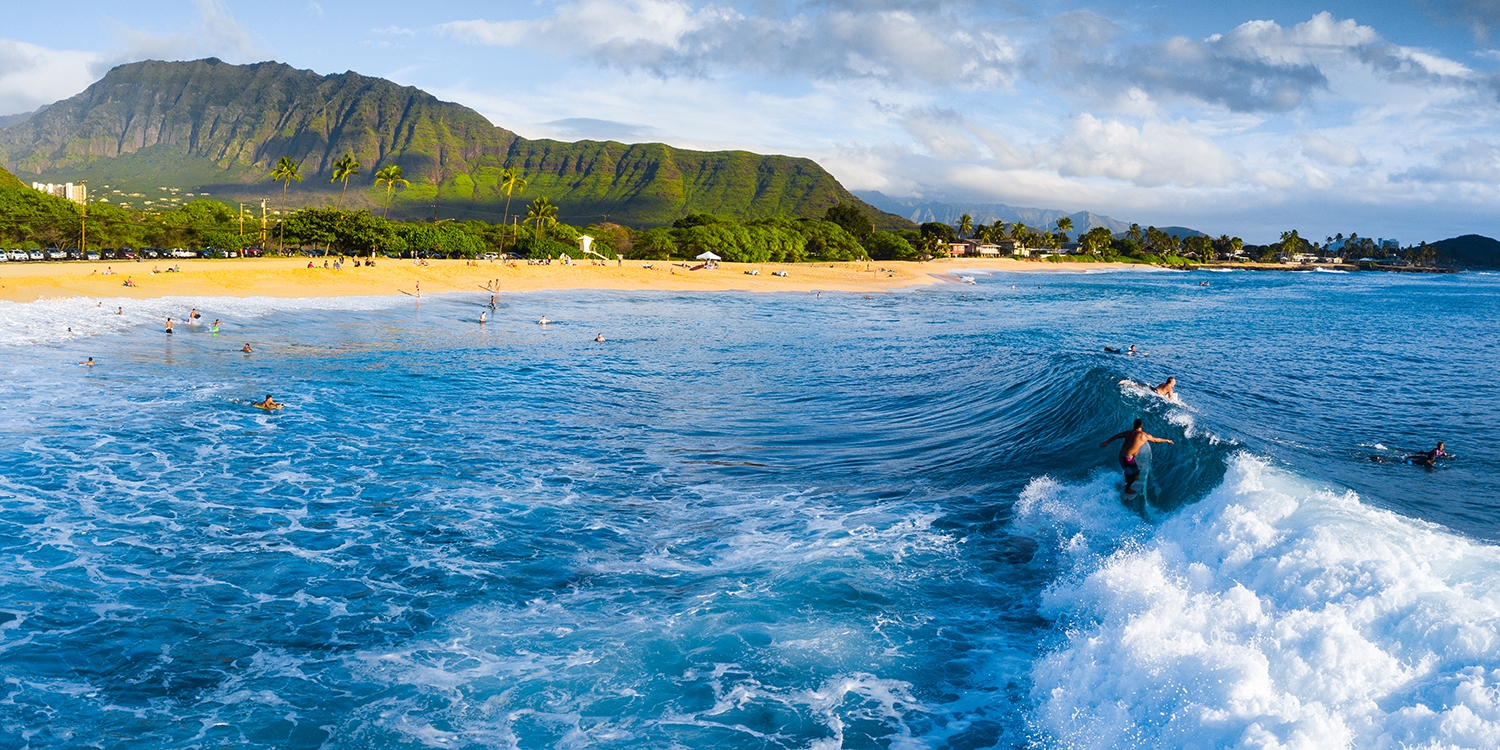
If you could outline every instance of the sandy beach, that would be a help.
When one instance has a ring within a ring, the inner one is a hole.
[[[1142,268],[1128,263],[1063,264],[1005,259],[945,259],[923,262],[876,261],[852,263],[750,264],[726,263],[717,268],[694,271],[669,261],[625,261],[622,265],[558,264],[509,266],[491,261],[433,260],[423,267],[409,260],[377,259],[375,268],[346,266],[343,270],[325,269],[321,258],[309,269],[307,258],[265,258],[261,259],[0,263],[0,299],[17,302],[69,297],[150,298],[177,296],[274,297],[291,298],[394,295],[421,290],[422,294],[482,291],[490,281],[498,279],[501,293],[567,289],[766,292],[809,291],[881,292],[958,280],[953,273],[966,269],[1013,272],[1048,272]],[[181,272],[163,272],[168,267],[179,267]],[[785,270],[787,277],[771,275]]]

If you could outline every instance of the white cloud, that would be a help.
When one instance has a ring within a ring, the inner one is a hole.
[[[747,16],[731,8],[713,5],[696,8],[679,0],[629,0],[620,4],[603,0],[577,0],[558,6],[554,14],[540,19],[503,21],[465,20],[441,24],[439,31],[473,43],[501,46],[530,46],[588,58],[625,70],[643,70],[665,76],[700,76],[724,71],[806,77],[818,80],[867,79],[890,83],[919,83],[985,88],[1009,85],[1018,73],[1018,52],[1005,37],[945,18],[915,14],[909,10],[843,10],[836,4],[785,17]]]
[[[101,75],[115,65],[147,59],[182,60],[216,55],[231,62],[248,62],[261,58],[261,52],[248,31],[236,21],[222,0],[191,0],[198,12],[197,25],[185,30],[166,34],[140,29],[118,22],[114,24],[115,34],[122,46],[101,55],[95,66],[96,74]]]
[[[98,57],[96,53],[78,51],[54,50],[18,41],[0,40],[0,114],[11,114],[30,111],[44,105],[77,93],[88,87],[96,78],[92,69]]]
[[[1351,144],[1337,144],[1325,137],[1314,133],[1309,133],[1301,136],[1303,154],[1312,159],[1334,166],[1350,167],[1365,163],[1365,159],[1359,148]]]
[[[1188,187],[1225,185],[1237,179],[1242,171],[1238,162],[1223,152],[1219,146],[1182,125],[1148,120],[1138,128],[1117,120],[1101,120],[1087,113],[1075,119],[1072,131],[1058,138],[1049,162],[1063,176],[1106,177],[1148,187],[1175,185]]]

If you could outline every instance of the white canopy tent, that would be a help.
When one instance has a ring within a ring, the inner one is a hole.
[[[705,251],[705,252],[695,257],[700,260],[711,261],[717,261],[722,259],[721,257],[710,251]]]

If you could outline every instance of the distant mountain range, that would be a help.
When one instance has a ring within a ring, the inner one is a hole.
[[[273,62],[234,66],[213,58],[189,62],[148,61],[119,66],[79,95],[0,123],[0,163],[24,179],[56,182],[88,179],[96,196],[104,185],[129,192],[168,186],[229,201],[279,197],[280,189],[266,179],[271,166],[283,155],[301,162],[304,181],[289,190],[292,204],[322,204],[338,191],[330,181],[333,161],[350,152],[363,164],[360,176],[349,182],[349,205],[378,206],[385,195],[371,184],[378,167],[399,164],[413,187],[398,195],[391,216],[427,216],[435,203],[442,217],[501,220],[506,199],[499,177],[506,167],[521,171],[531,184],[511,201],[512,216],[534,198],[546,196],[560,206],[560,218],[578,223],[608,220],[640,226],[667,223],[689,213],[710,213],[742,219],[775,215],[819,217],[839,202],[858,205],[880,227],[910,226],[900,217],[880,212],[851,194],[829,173],[810,159],[735,151],[695,152],[655,143],[629,145],[612,141],[528,140],[495,125],[470,108],[440,100],[420,90],[352,72],[325,76]]]
[[[967,213],[975,223],[989,224],[999,220],[1009,223],[1021,222],[1031,227],[1043,230],[1051,229],[1059,218],[1067,217],[1073,221],[1072,235],[1083,234],[1096,227],[1106,228],[1117,236],[1123,235],[1130,227],[1130,223],[1086,211],[1071,213],[1059,210],[1011,206],[1006,204],[986,203],[939,202],[894,198],[877,191],[855,191],[857,196],[878,209],[901,216],[915,223],[937,222],[952,225]],[[1177,237],[1202,236],[1203,232],[1183,227],[1170,226],[1157,229]]]

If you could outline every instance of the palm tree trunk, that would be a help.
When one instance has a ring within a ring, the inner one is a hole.
[[[343,185],[341,189],[341,193],[340,198],[338,204],[338,210],[342,211],[342,202],[345,196],[347,188],[347,177],[343,181]]]
[[[286,214],[285,208],[287,193],[287,189],[289,185],[289,179],[283,184],[283,200],[278,224],[279,236],[280,253],[284,255],[285,250],[284,235],[284,222]]]

